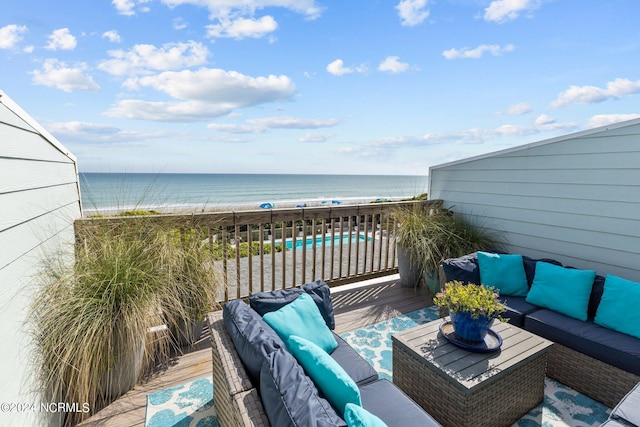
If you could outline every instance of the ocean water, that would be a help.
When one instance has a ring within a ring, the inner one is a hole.
[[[427,176],[349,175],[243,174],[181,174],[113,173],[80,173],[80,182],[83,207],[86,213],[119,211],[137,208],[144,209],[157,209],[161,211],[202,211],[232,209],[258,209],[262,204],[269,203],[276,207],[317,206],[337,204],[368,203],[377,199],[400,200],[427,192]]]

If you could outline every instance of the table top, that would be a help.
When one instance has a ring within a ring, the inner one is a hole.
[[[548,350],[554,343],[508,323],[495,320],[491,328],[503,338],[503,344],[499,350],[487,353],[476,353],[465,350],[450,343],[439,331],[440,324],[450,318],[446,317],[405,331],[392,336],[394,345],[402,346],[419,361],[424,363],[431,369],[451,381],[464,392],[468,392],[475,388],[484,386],[511,371],[527,361],[539,356]]]

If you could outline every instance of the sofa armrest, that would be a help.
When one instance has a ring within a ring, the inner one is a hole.
[[[222,311],[217,311],[206,314],[211,336],[214,392],[214,404],[217,416],[222,426],[270,426],[258,393],[252,384],[223,322]]]
[[[611,414],[610,419],[620,422],[626,425],[624,422],[630,423],[635,426],[640,425],[640,382],[625,396],[613,410]]]

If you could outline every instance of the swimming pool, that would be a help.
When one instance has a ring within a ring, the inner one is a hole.
[[[320,237],[315,238],[311,237],[306,238],[306,243],[301,239],[296,239],[296,249],[301,249],[304,243],[307,249],[322,247],[323,240],[326,242],[326,246],[345,244],[349,242],[349,236],[345,235],[341,236],[337,235],[332,240],[332,236]],[[361,243],[365,241],[365,240],[370,241],[372,237],[366,237],[362,235],[355,235],[355,234],[351,236],[351,243],[359,242]],[[291,239],[288,239],[285,243],[287,249],[293,249],[293,243]]]

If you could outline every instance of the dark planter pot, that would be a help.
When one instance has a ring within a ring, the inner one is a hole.
[[[398,261],[398,270],[400,277],[400,282],[402,286],[411,287],[417,287],[420,283],[422,279],[422,270],[420,266],[412,260],[409,252],[407,248],[399,244],[396,246],[396,250]]]
[[[105,373],[103,382],[105,389],[105,394],[112,399],[114,399],[124,394],[133,388],[141,374],[143,365],[145,343],[143,337],[140,341],[138,348],[126,348],[116,344],[116,356],[110,371]]]
[[[177,324],[171,331],[175,344],[180,347],[191,345],[199,340],[204,326],[204,321],[197,322],[191,321],[187,321],[183,319],[179,319]]]
[[[424,278],[427,288],[432,295],[436,295],[440,290],[441,286],[440,285],[440,276],[438,272],[433,270],[425,271]]]
[[[493,319],[484,316],[474,319],[469,312],[456,312],[458,313],[451,312],[450,315],[451,320],[455,333],[463,340],[472,343],[482,342],[485,338],[490,328],[491,323]]]

